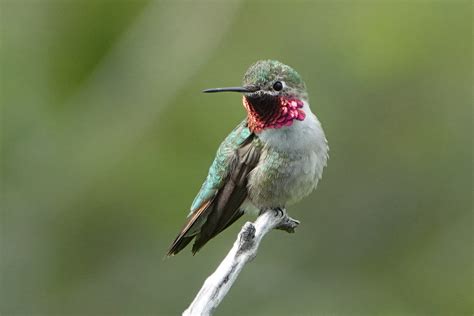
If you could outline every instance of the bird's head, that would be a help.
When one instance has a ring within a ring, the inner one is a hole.
[[[204,92],[221,92],[230,91],[243,93],[243,103],[247,113],[248,124],[251,131],[257,133],[269,128],[280,128],[292,125],[294,120],[304,120],[306,115],[303,110],[304,102],[308,100],[305,84],[297,72],[292,68],[278,61],[272,60],[261,60],[252,65],[244,75],[242,87],[217,88],[204,90]]]

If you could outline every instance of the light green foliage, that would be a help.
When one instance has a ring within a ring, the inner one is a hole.
[[[302,222],[294,236],[275,231],[263,242],[258,256],[247,268],[216,313],[228,315],[473,315],[472,236],[472,1],[460,1],[191,1],[1,0],[0,5],[0,51],[1,160],[0,315],[176,315],[185,309],[203,282],[231,246],[245,218],[211,242],[195,257],[188,251],[163,261],[164,254],[184,221],[192,201],[205,178],[219,144],[245,116],[240,94],[201,94],[203,88],[239,85],[246,69],[257,60],[276,59],[295,68],[306,82],[312,108],[322,123],[330,144],[330,159],[317,191],[288,212]]]

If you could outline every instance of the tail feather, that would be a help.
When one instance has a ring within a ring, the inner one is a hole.
[[[191,242],[194,237],[195,236],[188,237],[182,236],[178,236],[175,240],[170,247],[170,248],[168,251],[167,256],[172,256],[178,253],[183,249]]]
[[[190,216],[182,229],[171,245],[168,251],[167,256],[172,256],[178,253],[190,243],[197,233],[192,232],[198,232],[201,228],[195,226],[201,226],[203,223],[202,216],[206,213],[207,215],[208,208],[212,201],[211,199],[205,203],[198,209],[192,214]]]

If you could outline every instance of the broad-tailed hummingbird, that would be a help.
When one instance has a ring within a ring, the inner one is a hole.
[[[293,68],[274,60],[263,60],[255,63],[245,73],[242,87],[218,88],[203,90],[208,93],[232,91],[242,93],[243,104],[248,116],[229,134],[219,147],[206,179],[192,204],[186,223],[170,247],[168,255],[175,255],[195,239],[191,252],[195,253],[211,239],[228,227],[246,212],[259,213],[268,209],[283,209],[310,194],[316,187],[328,160],[328,147],[324,132],[318,119],[311,111],[305,84],[298,73]]]

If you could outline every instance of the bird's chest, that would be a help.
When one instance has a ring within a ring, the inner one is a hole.
[[[303,122],[296,121],[292,126],[261,133],[259,137],[265,146],[257,166],[249,175],[248,182],[249,198],[257,208],[274,207],[283,207],[301,200],[315,189],[320,178],[327,161],[328,147],[324,133],[319,122],[313,114],[308,111],[307,117]]]
[[[315,152],[310,152],[303,154],[293,154],[283,153],[271,150],[266,150],[261,157],[261,162],[251,173],[249,179],[249,195],[250,199],[254,205],[261,209],[267,207],[282,207],[296,202],[306,196],[314,190],[317,184],[320,175],[317,170],[318,162],[318,158]]]

